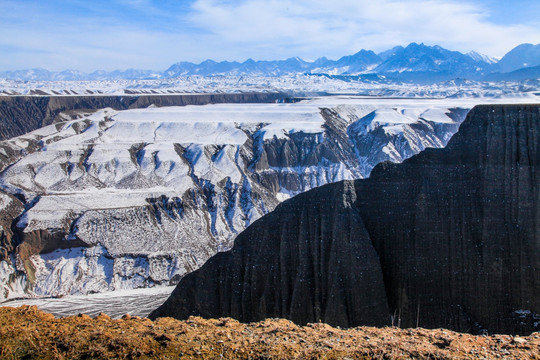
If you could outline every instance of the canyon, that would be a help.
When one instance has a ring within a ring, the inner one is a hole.
[[[151,318],[169,316],[184,319],[192,315],[214,318],[230,316],[243,322],[258,321],[267,318],[287,318],[298,324],[321,322],[341,327],[395,325],[407,327],[445,328],[463,332],[529,334],[540,329],[540,299],[537,295],[540,288],[539,213],[538,182],[540,158],[540,107],[536,105],[483,105],[472,109],[456,134],[444,149],[427,149],[399,164],[385,162],[376,166],[367,179],[334,183],[300,194],[277,206],[275,210],[258,220],[236,237],[233,248],[228,252],[217,254],[198,270],[184,277],[166,302],[151,314]]]
[[[157,107],[153,105],[140,109],[116,110],[112,108],[67,110],[54,116],[52,124],[0,143],[0,184],[2,191],[2,257],[0,267],[4,299],[26,296],[63,296],[176,284],[182,276],[198,268],[215,253],[230,249],[235,236],[255,220],[272,210],[282,201],[309,189],[332,182],[366,177],[377,163],[387,160],[399,162],[428,147],[443,147],[457,129],[472,104],[461,100],[413,99],[385,99],[338,96],[320,97],[288,103],[286,98],[279,103],[218,104]],[[260,96],[249,95],[255,102],[272,99],[276,94],[265,94]]]

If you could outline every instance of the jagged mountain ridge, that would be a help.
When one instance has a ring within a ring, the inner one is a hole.
[[[237,62],[207,60],[199,64],[180,62],[173,65],[163,72],[131,69],[124,71],[97,71],[87,74],[72,70],[57,72],[50,72],[44,69],[36,69],[16,71],[7,71],[0,73],[0,78],[14,79],[23,81],[34,80],[52,81],[67,80],[154,79],[194,75],[210,76],[221,75],[233,76],[240,75],[277,76],[295,73],[317,73],[335,75],[377,74],[393,78],[397,81],[436,82],[462,77],[477,80],[482,79],[487,75],[498,72],[504,73],[527,67],[538,65],[540,61],[537,49],[540,45],[522,44],[511,51],[501,59],[500,63],[491,58],[473,51],[466,54],[447,50],[439,46],[429,46],[422,44],[412,43],[405,47],[399,46],[377,54],[369,50],[362,50],[353,55],[345,56],[337,60],[330,60],[324,57],[311,62],[295,57],[284,60],[268,61],[257,61],[249,59],[241,63]]]
[[[311,188],[335,181],[367,176],[375,164],[383,160],[401,161],[428,146],[443,147],[469,110],[444,102],[406,100],[369,103],[367,99],[324,98],[296,104],[218,104],[199,107],[172,107],[74,113],[64,118],[61,113],[56,123],[28,134],[0,143],[0,182],[4,192],[17,196],[19,213],[9,215],[14,235],[8,238],[0,273],[5,297],[19,296],[27,292],[43,295],[62,295],[170,284],[196,268],[217,251],[229,249],[235,235],[256,219],[271,210],[282,200]]]
[[[483,75],[488,69],[490,64],[485,62],[483,58],[477,59],[456,51],[450,51],[438,46],[427,46],[422,44],[413,43],[402,49],[397,49],[393,54],[373,70],[375,73],[388,74],[415,72],[428,73],[443,73],[452,74],[453,77],[478,77]]]
[[[377,166],[368,179],[330,184],[299,195],[281,204],[272,212],[257,221],[237,237],[231,251],[214,256],[201,268],[183,278],[169,299],[151,314],[151,318],[166,316],[185,318],[191,315],[216,318],[228,316],[247,322],[273,317],[284,317],[301,324],[321,321],[335,326],[382,325],[398,324],[405,327],[447,328],[465,332],[516,333],[527,334],[540,328],[540,260],[538,216],[540,212],[538,195],[540,155],[537,145],[540,140],[540,106],[536,105],[476,106],[445,149],[429,149],[399,164],[384,163]]]

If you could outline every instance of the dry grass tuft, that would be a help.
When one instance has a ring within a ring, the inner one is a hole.
[[[0,359],[9,359],[203,359],[424,359],[540,359],[540,333],[535,333],[527,337],[513,337],[508,335],[474,336],[441,329],[434,330],[362,327],[345,330],[334,328],[325,324],[312,324],[302,327],[283,319],[268,319],[257,323],[243,324],[231,318],[211,319],[207,320],[194,316],[183,322],[170,318],[160,318],[154,322],[145,318],[126,316],[119,320],[112,320],[109,316],[102,314],[93,319],[86,315],[82,315],[56,319],[50,314],[40,311],[35,307],[24,306],[16,309],[6,307],[0,308]]]

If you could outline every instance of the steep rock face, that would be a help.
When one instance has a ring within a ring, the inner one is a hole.
[[[402,323],[408,326],[414,325],[418,316],[422,326],[451,328],[466,331],[484,328],[492,332],[527,332],[539,327],[538,318],[533,322],[533,317],[540,313],[540,276],[539,227],[540,149],[540,106],[478,106],[471,111],[459,131],[444,150],[429,149],[407,161],[401,166],[386,164],[374,170],[369,180],[357,182],[359,197],[358,208],[380,257],[391,307],[401,312]]]
[[[185,277],[164,306],[152,315],[184,317],[189,314],[202,314],[208,317],[228,316],[247,322],[270,317],[287,318],[301,324],[318,321],[344,326],[353,326],[357,324],[382,325],[387,324],[388,316],[379,316],[389,312],[386,302],[380,300],[385,298],[384,285],[378,257],[372,246],[369,236],[355,207],[356,195],[353,182],[345,181],[332,186],[320,188],[300,195],[280,205],[272,212],[252,225],[238,237],[232,250],[212,257],[199,271]]]
[[[540,107],[536,105],[510,106],[477,106],[445,149],[429,149],[401,164],[384,163],[376,167],[369,179],[346,182],[328,185],[292,198],[258,221],[237,237],[232,251],[213,257],[200,269],[183,278],[167,302],[153,313],[152,317],[171,315],[180,318],[195,315],[215,317],[231,315],[246,322],[274,316],[283,316],[300,323],[323,320],[335,325],[354,326],[379,321],[403,326],[444,327],[460,331],[526,333],[540,329],[540,230],[539,223]],[[338,289],[340,299],[331,314],[320,312],[327,303],[312,301],[320,298],[321,290],[314,278],[327,279],[324,289]],[[296,298],[302,314],[289,313],[275,304],[291,304]],[[294,282],[278,283],[282,273],[294,278]],[[298,252],[296,248],[319,249],[320,257],[311,252]],[[301,264],[308,264],[316,275],[305,271]],[[381,273],[385,294],[379,291]],[[357,283],[349,281],[356,276],[361,280]],[[334,231],[323,231],[331,224]],[[360,266],[353,260],[361,257]],[[353,298],[360,302],[346,303]]]
[[[0,193],[0,262],[9,258],[9,254],[13,251],[16,244],[13,244],[13,240],[14,234],[11,228],[13,220],[21,214],[24,209],[23,204],[18,199],[11,195],[1,192]]]

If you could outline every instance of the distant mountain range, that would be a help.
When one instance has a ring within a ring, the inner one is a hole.
[[[524,44],[519,45],[499,60],[483,55],[473,51],[465,54],[457,51],[451,51],[438,46],[429,46],[422,44],[412,43],[405,47],[399,46],[377,54],[370,50],[362,50],[352,55],[345,56],[337,60],[330,60],[324,57],[308,62],[296,56],[285,60],[263,61],[247,60],[243,62],[236,62],[207,60],[198,64],[187,62],[181,62],[174,64],[164,71],[130,69],[122,71],[118,70],[110,72],[100,70],[90,73],[85,73],[74,70],[66,70],[59,72],[53,72],[43,69],[36,69],[0,72],[0,78],[24,81],[71,80],[115,80],[122,79],[131,80],[171,78],[196,75],[205,76],[240,76],[244,75],[257,76],[277,76],[291,74],[360,75],[373,74],[399,81],[410,81],[419,83],[444,81],[459,78],[475,80],[514,81],[540,77],[540,45]]]

